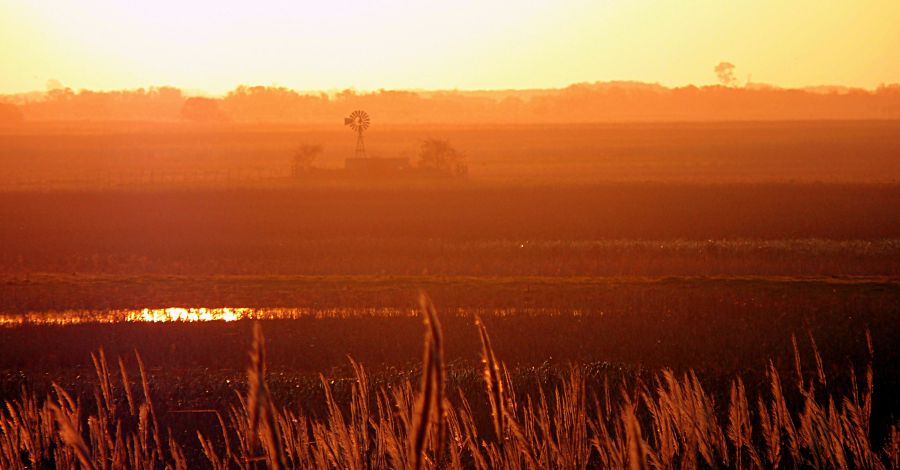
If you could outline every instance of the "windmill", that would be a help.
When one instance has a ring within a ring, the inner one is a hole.
[[[367,158],[363,138],[363,132],[370,126],[370,119],[368,114],[362,110],[356,110],[351,113],[349,117],[344,118],[344,124],[350,127],[353,131],[357,133],[357,142],[354,157],[357,158]]]

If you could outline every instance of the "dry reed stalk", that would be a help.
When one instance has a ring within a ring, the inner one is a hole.
[[[377,431],[378,445],[393,468],[410,468],[410,448],[409,437],[412,425],[413,404],[415,400],[410,383],[406,382],[396,387],[382,388],[377,394],[377,401],[378,415],[385,418],[380,420],[377,424]]]
[[[188,470],[188,465],[187,460],[181,448],[175,440],[172,435],[170,430],[168,437],[168,442],[171,456],[174,462],[174,470]]]
[[[564,457],[568,456],[561,463],[570,468],[586,468],[590,457],[590,448],[587,436],[587,427],[588,413],[586,395],[587,389],[583,375],[579,369],[572,367],[570,371],[570,379],[564,387],[561,395],[557,394],[556,410],[564,410],[564,432],[560,434],[561,448]]]
[[[624,403],[620,412],[620,418],[622,422],[626,440],[627,458],[627,463],[629,470],[645,470],[649,468],[647,460],[646,445],[642,437],[640,425],[635,413],[637,404],[633,404],[630,398],[627,394],[623,394]]]
[[[83,469],[88,470],[94,470],[95,468],[89,448],[83,439],[78,424],[78,412],[73,408],[71,399],[67,397],[66,404],[51,404],[50,407],[54,414],[59,430],[59,436],[61,440],[67,447],[73,451]]]
[[[443,337],[439,321],[433,304],[424,293],[420,293],[420,305],[426,330],[423,357],[423,369],[420,392],[416,400],[415,411],[413,415],[412,428],[410,444],[410,461],[414,469],[418,470],[422,468],[427,458],[426,451],[428,435],[433,422],[436,427],[436,443],[434,447],[436,456],[443,450],[444,430],[444,396],[443,391],[445,380],[443,357]]]
[[[410,438],[410,460],[413,469],[418,470],[424,465],[426,437],[430,423],[434,384],[433,377],[433,351],[432,342],[429,332],[425,344],[423,362],[423,370],[420,389],[415,405]]]
[[[334,399],[329,381],[320,374],[320,379],[325,393],[326,405],[328,412],[328,426],[317,426],[316,440],[326,443],[329,451],[328,455],[332,465],[353,470],[361,470],[364,466],[364,454],[361,447],[361,440],[354,416],[352,416],[349,422],[345,420],[339,404]]]
[[[370,468],[373,458],[374,449],[370,432],[371,427],[370,423],[371,417],[369,406],[369,387],[368,378],[363,367],[351,358],[348,357],[354,372],[355,380],[352,386],[351,397],[351,421],[358,449],[358,459],[361,465]]]
[[[792,347],[793,349],[795,373],[797,377],[797,386],[801,393],[805,393],[806,388],[804,383],[804,379],[802,374],[801,359],[797,341],[796,337],[793,333],[791,336]]]
[[[717,466],[716,454],[727,462],[727,452],[725,448],[724,437],[715,419],[712,402],[706,395],[693,372],[686,374],[682,380],[678,380],[670,370],[663,370],[662,381],[657,389],[659,404],[661,413],[670,417],[674,433],[683,439],[683,463],[694,463],[695,453],[699,453],[708,466]]]
[[[129,406],[129,410],[132,416],[136,415],[135,414],[135,404],[132,391],[131,385],[125,364],[122,358],[118,356],[118,360],[123,386],[125,391],[127,402]]]
[[[228,430],[224,419],[219,411],[216,411],[215,413],[222,432],[222,439],[225,446],[225,450],[224,461],[226,464],[232,460],[233,456],[231,441],[229,437]]]
[[[163,446],[160,437],[158,420],[150,393],[150,380],[142,357],[139,352],[135,350],[135,355],[139,368],[141,379],[142,389],[144,396],[144,404],[147,408],[150,422],[146,425],[151,430],[155,445],[161,455],[163,451]]]
[[[446,414],[445,418],[447,429],[447,433],[449,438],[446,449],[448,462],[445,468],[454,469],[459,469],[463,468],[462,461],[464,451],[467,447],[466,438],[460,416],[456,409],[452,405],[449,399],[445,399],[444,409],[446,410]]]
[[[753,445],[752,434],[752,424],[750,418],[749,405],[746,396],[745,386],[741,379],[737,378],[731,385],[730,395],[729,416],[728,436],[734,447],[736,468],[739,470],[743,468],[743,462],[742,455],[745,449],[749,456],[751,462],[755,468],[761,468],[762,464]]]
[[[874,359],[874,348],[870,330],[867,328],[865,332],[867,349],[869,356],[870,361]]]
[[[781,381],[779,375],[772,362],[769,362],[768,374],[770,382],[770,390],[772,395],[771,404],[771,410],[772,424],[780,435],[784,435],[789,453],[795,464],[800,461],[800,453],[797,436],[796,429],[789,412],[787,404],[783,394]]]
[[[116,435],[114,447],[114,467],[124,467],[127,460],[127,449],[125,443],[125,434],[122,428],[122,422],[118,420],[116,428]]]
[[[894,469],[900,468],[900,420],[898,422],[892,425],[890,429],[887,442],[883,451],[886,457],[889,468]]]
[[[43,410],[38,408],[36,398],[23,387],[18,402],[5,402],[7,416],[0,409],[0,468],[26,468],[26,464],[22,462],[21,455],[22,451],[26,452],[32,468],[40,468],[40,463],[46,456],[46,451],[51,447],[50,438],[54,434],[53,425],[53,418],[48,416]]]
[[[610,398],[608,375],[604,375],[604,409],[607,416],[611,416],[612,412],[612,408]],[[598,408],[597,408],[599,413],[599,406]]]
[[[624,438],[625,434],[624,423],[619,415],[615,420],[611,422],[607,420],[594,422],[591,426],[594,436],[592,439],[592,445],[598,453],[602,467],[609,468],[624,469],[628,467],[628,454],[627,439]],[[611,427],[616,432],[609,432]]]
[[[488,333],[484,324],[480,317],[476,316],[476,326],[478,327],[482,348],[482,362],[484,369],[483,373],[492,414],[494,429],[497,440],[498,446],[502,446],[506,438],[505,431],[506,427],[505,423],[506,415],[503,382],[501,376],[500,366],[494,353]]]
[[[871,338],[867,330],[867,344],[869,348],[870,360],[866,369],[866,389],[863,394],[861,403],[855,374],[851,367],[852,391],[852,397],[844,397],[842,405],[843,410],[836,423],[828,423],[831,427],[843,432],[842,448],[847,447],[856,465],[868,468],[878,468],[881,464],[876,453],[872,448],[869,434],[870,430],[869,426],[871,415],[873,388],[873,383]]]
[[[653,425],[652,428],[656,434],[656,443],[657,449],[655,463],[654,467],[667,468],[674,468],[677,456],[680,450],[680,437],[677,432],[673,416],[665,406],[665,402],[655,400],[646,390],[642,395],[643,401],[651,416]]]
[[[491,463],[491,467],[496,468],[504,462],[515,462],[528,468],[539,468],[540,457],[535,455],[534,442],[533,423],[526,421],[524,427],[519,424],[515,418],[515,412],[518,408],[515,396],[512,392],[511,379],[504,366],[496,357],[487,330],[480,317],[476,316],[476,321],[482,345],[482,360],[486,390],[492,410],[496,440],[495,448],[487,445],[488,459]],[[534,415],[533,410],[528,410],[530,415]]]
[[[468,452],[476,469],[490,469],[487,458],[484,453],[487,444],[481,440],[474,422],[474,418],[470,403],[466,398],[462,390],[459,390],[458,420],[460,429],[464,440],[463,444]]]
[[[807,335],[810,342],[813,351],[816,364],[817,376],[819,381],[823,386],[827,386],[826,375],[824,369],[823,361],[814,338],[811,331],[807,328]]]
[[[97,355],[91,352],[91,357],[98,379],[98,381],[102,395],[103,401],[97,401],[98,409],[105,409],[113,411],[113,415],[115,409],[111,399],[111,386],[105,355],[104,350],[100,347],[99,354],[99,360]]]
[[[202,452],[209,462],[211,468],[215,470],[224,470],[228,468],[227,463],[222,461],[217,454],[211,441],[207,439],[198,431],[197,436],[200,443]]]
[[[446,374],[444,352],[443,331],[435,308],[431,300],[424,292],[420,292],[420,307],[427,319],[426,327],[430,329],[430,335],[432,342],[434,367],[432,369],[432,378],[435,383],[434,391],[433,410],[436,428],[434,448],[436,452],[443,452],[446,436],[446,425],[445,421],[446,409],[446,399],[445,394]]]
[[[286,467],[280,435],[274,415],[275,411],[266,380],[265,339],[259,322],[256,321],[253,328],[253,340],[250,352],[250,365],[247,370],[248,384],[248,390],[246,408],[248,412],[249,432],[248,439],[251,446],[259,439],[267,454],[267,463],[270,468],[277,469]]]

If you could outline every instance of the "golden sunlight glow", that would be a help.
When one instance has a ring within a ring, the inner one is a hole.
[[[377,316],[382,317],[405,316],[414,316],[418,314],[418,309],[402,309],[385,307],[373,308],[339,308],[323,309],[301,308],[261,308],[231,307],[211,308],[168,307],[160,308],[93,310],[76,310],[33,312],[18,314],[0,314],[0,327],[15,327],[27,325],[68,325],[90,323],[182,323],[209,322],[231,322],[241,320],[286,320],[302,318],[343,318],[357,316]]]
[[[241,319],[245,314],[252,313],[252,309],[242,308],[173,308],[153,309],[145,308],[140,311],[128,311],[125,317],[125,321],[130,322],[180,322],[215,321],[235,321]]]
[[[302,307],[287,308],[283,307],[253,308],[243,307],[221,307],[217,308],[197,307],[166,307],[160,308],[94,310],[74,310],[0,314],[0,327],[41,326],[54,325],[58,326],[91,323],[181,323],[214,322],[232,322],[242,320],[293,320],[303,318],[399,317],[414,317],[420,315],[419,308],[371,307],[314,308]],[[470,308],[447,312],[460,316],[490,315],[495,317],[510,316],[558,316],[562,315],[583,316],[585,312],[578,310],[561,311],[557,309],[537,308],[504,308],[496,309]],[[596,313],[603,316],[602,311]]]
[[[93,310],[76,310],[41,312],[31,312],[23,314],[0,314],[0,327],[10,327],[26,325],[66,325],[88,323],[153,322],[192,322],[223,321],[227,322],[255,318],[272,318],[287,314],[289,310],[293,311],[298,309],[259,309],[226,307],[220,308],[196,308],[169,307],[165,308],[119,309],[97,311]]]
[[[637,80],[671,85],[715,83],[712,67],[723,60],[736,64],[739,77],[786,86],[830,84],[869,87],[900,80],[900,3],[895,0],[833,1],[722,0],[678,1],[540,0],[517,2],[498,0],[465,0],[421,2],[395,0],[381,1],[304,2],[284,0],[236,1],[114,0],[6,0],[0,4],[0,93],[41,90],[51,78],[75,89],[114,89],[166,85],[221,94],[239,84],[275,84],[303,90],[403,88],[460,89],[558,87],[584,81]]]

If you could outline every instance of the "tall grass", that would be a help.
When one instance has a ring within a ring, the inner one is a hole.
[[[617,392],[606,385],[601,393],[586,386],[583,369],[573,365],[565,381],[554,390],[516,397],[507,368],[495,353],[486,326],[479,321],[484,388],[491,412],[489,420],[477,415],[463,394],[449,398],[443,351],[443,335],[438,314],[426,296],[420,301],[425,332],[421,379],[419,383],[405,382],[373,389],[363,366],[350,359],[354,375],[349,404],[336,401],[330,380],[320,378],[328,407],[322,417],[277,406],[267,384],[265,339],[258,323],[254,328],[246,390],[224,414],[216,413],[219,430],[211,435],[197,434],[201,465],[215,469],[304,468],[492,469],[497,468],[695,468],[699,467],[758,468],[900,468],[900,420],[891,426],[884,443],[872,443],[870,425],[873,388],[872,367],[868,367],[861,386],[851,369],[852,390],[848,396],[828,396],[815,388],[826,384],[825,372],[814,342],[815,370],[808,375],[796,354],[794,381],[800,401],[788,403],[781,377],[772,363],[768,369],[768,391],[751,400],[740,377],[732,381],[728,404],[716,403],[692,371],[680,375],[664,369],[650,382],[622,383]],[[133,395],[126,360],[118,358],[121,379],[116,381],[103,350],[93,356],[98,382],[91,412],[58,385],[43,401],[24,390],[18,399],[7,402],[0,414],[0,469],[52,468],[116,469],[121,468],[188,468],[189,463],[182,445],[160,426],[151,397],[150,381],[141,357],[135,354],[143,397]]]

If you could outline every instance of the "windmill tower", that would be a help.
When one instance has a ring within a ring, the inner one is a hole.
[[[344,119],[344,124],[357,134],[357,140],[354,157],[345,159],[345,170],[360,175],[395,175],[410,170],[409,160],[405,158],[391,158],[369,157],[366,151],[363,136],[364,131],[368,129],[370,122],[370,116],[363,110],[356,110]]]
[[[367,158],[363,137],[363,132],[370,126],[370,119],[368,114],[362,110],[356,110],[351,113],[349,117],[344,118],[344,124],[350,127],[353,131],[357,133],[357,141],[354,156],[354,158]]]

